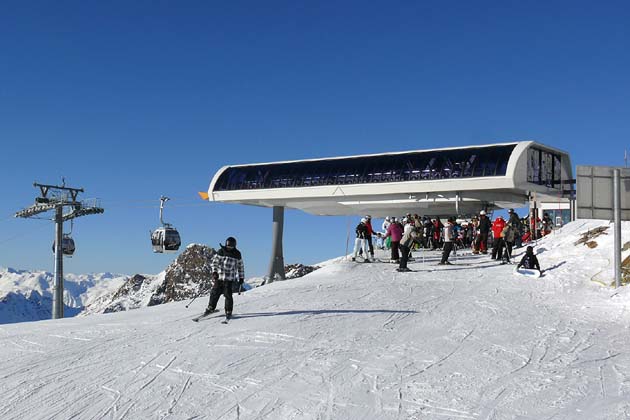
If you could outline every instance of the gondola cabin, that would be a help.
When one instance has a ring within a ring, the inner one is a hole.
[[[75,243],[72,237],[66,234],[64,234],[62,238],[61,246],[63,255],[69,257],[73,256],[74,253],[76,248]],[[52,249],[53,253],[55,253],[55,242],[53,242]]]
[[[152,248],[154,253],[161,253],[176,252],[179,248],[181,244],[181,239],[178,232],[175,228],[168,226],[160,227],[153,231],[151,235]]]

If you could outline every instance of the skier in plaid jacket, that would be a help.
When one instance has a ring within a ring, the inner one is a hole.
[[[210,296],[209,304],[205,312],[207,314],[215,310],[219,298],[222,293],[225,297],[225,311],[226,317],[231,318],[233,307],[232,288],[233,282],[238,282],[239,286],[243,284],[244,278],[244,265],[240,251],[236,247],[236,239],[232,237],[228,237],[225,242],[225,246],[220,244],[221,248],[214,256],[211,263],[212,275],[212,286]]]

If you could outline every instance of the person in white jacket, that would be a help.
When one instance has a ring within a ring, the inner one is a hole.
[[[452,265],[448,260],[450,254],[453,249],[454,245],[452,235],[453,237],[453,228],[455,224],[455,217],[449,217],[446,225],[444,228],[444,239],[443,252],[441,261],[438,265]]]
[[[391,247],[387,246],[387,242],[385,238],[384,237],[391,222],[390,218],[388,215],[384,220],[382,224],[382,230],[380,234],[379,236],[378,234],[378,245],[380,249],[384,250],[385,248],[389,249]]]

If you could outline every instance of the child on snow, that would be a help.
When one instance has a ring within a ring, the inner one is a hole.
[[[532,246],[527,246],[525,254],[517,266],[517,268],[523,267],[527,269],[536,269],[542,273],[542,271],[540,268],[539,262],[536,256],[534,255]]]

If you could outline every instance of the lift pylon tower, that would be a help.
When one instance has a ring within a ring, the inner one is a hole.
[[[104,209],[97,205],[96,199],[90,202],[77,200],[78,194],[85,191],[81,188],[76,188],[66,187],[65,183],[61,186],[39,184],[35,182],[34,186],[40,189],[41,195],[35,198],[35,203],[31,206],[17,212],[14,216],[24,218],[31,218],[51,210],[55,210],[55,231],[56,235],[55,244],[55,277],[53,287],[53,293],[52,316],[53,319],[63,318],[64,307],[63,304],[63,254],[62,250],[63,234],[63,222],[79,217],[94,214],[100,214],[104,212]],[[63,212],[67,206],[70,211]]]

